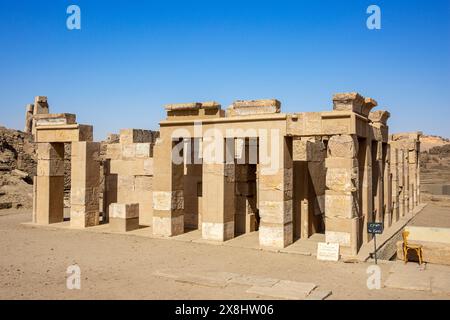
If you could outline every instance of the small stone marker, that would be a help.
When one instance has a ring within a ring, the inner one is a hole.
[[[320,242],[318,243],[317,252],[317,258],[318,260],[331,261],[338,261],[339,259],[339,243],[332,243]]]

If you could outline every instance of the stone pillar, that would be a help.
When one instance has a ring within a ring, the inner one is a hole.
[[[220,136],[204,136],[202,151],[203,149],[202,196],[202,239],[218,241],[225,241],[234,237],[235,231],[235,172],[236,168],[235,161],[235,144],[234,139],[226,139],[226,141]],[[214,154],[207,153],[207,150],[215,150]]]
[[[325,208],[325,230],[326,242],[336,243],[340,244],[341,253],[345,255],[356,255],[360,246],[361,242],[359,238],[360,228],[360,210],[358,204],[359,171],[358,166],[358,142],[356,137],[348,135],[343,135],[339,136],[332,136],[328,143],[328,156],[325,161],[327,170],[326,177]]]
[[[361,188],[360,193],[362,202],[361,215],[362,219],[361,226],[363,229],[362,233],[363,237],[362,242],[367,243],[372,239],[371,235],[367,233],[367,229],[366,227],[367,223],[373,221],[373,213],[372,178],[372,145],[371,140],[367,139],[359,145],[360,150],[361,162],[359,168],[363,172],[360,174],[361,184],[360,182]]]
[[[384,174],[384,168],[382,150],[382,142],[380,141],[375,142],[376,148],[374,151],[375,158],[373,164],[374,162],[373,173],[373,178],[372,176],[374,182],[373,187],[374,196],[374,200],[375,222],[383,222],[384,214],[384,196],[383,198],[384,188],[383,182]]]
[[[139,228],[139,204],[126,204],[112,203],[109,210],[110,214],[110,219],[109,224],[110,230],[117,232],[126,232],[134,230]]]
[[[292,139],[287,137],[282,136],[277,139],[272,139],[271,143],[267,142],[268,137],[260,137],[259,154],[260,163],[258,167],[258,195],[260,220],[259,235],[259,242],[261,246],[267,247],[284,248],[293,242],[293,169],[292,146]]]
[[[406,189],[405,184],[405,170],[404,165],[405,161],[404,150],[400,149],[398,149],[398,155],[399,155],[398,159],[399,189],[399,211],[400,215],[399,218],[403,217],[406,213],[406,207],[405,203],[406,199],[405,193]]]
[[[184,184],[183,179],[184,172],[183,155],[183,139],[172,139],[171,134],[161,131],[161,138],[157,139],[154,148],[154,172],[156,172],[154,179],[153,204],[153,216],[152,221],[153,234],[163,236],[174,236],[184,233],[184,199],[183,188]]]
[[[33,116],[40,114],[49,114],[49,108],[46,96],[36,96],[34,101]],[[32,123],[32,134],[35,135],[36,131],[36,122],[33,118]]]
[[[32,133],[33,118],[34,106],[33,104],[27,104],[26,108],[25,123],[24,132],[28,133]]]
[[[384,223],[386,227],[391,226],[393,220],[392,193],[392,186],[391,163],[391,157],[389,145],[387,143],[383,143],[383,161],[384,165],[383,172],[383,178],[384,210]]]
[[[401,191],[400,190],[399,181],[400,177],[399,172],[399,154],[398,149],[394,148],[395,147],[390,146],[390,169],[392,180],[392,187],[391,185],[392,193],[392,223],[398,221],[400,214],[400,209],[399,205],[400,201],[399,196]]]
[[[70,221],[71,227],[82,228],[99,225],[99,199],[100,177],[100,165],[99,161],[100,147],[100,143],[96,142],[72,142],[71,151],[71,198]]]
[[[416,162],[417,169],[416,180],[416,198],[417,204],[418,206],[421,202],[420,195],[420,184],[421,186],[420,177],[420,169],[421,171],[420,164],[420,139],[421,133],[419,133],[419,135],[417,145],[417,164]]]
[[[408,149],[403,148],[404,161],[403,165],[404,181],[404,196],[405,214],[409,213],[411,210],[410,203],[411,193],[410,195],[411,188],[410,184],[409,167],[409,154]]]
[[[410,182],[410,200],[409,202],[411,212],[417,204],[417,196],[416,192],[417,188],[417,153],[415,149],[411,150],[409,150],[409,165],[408,163]]]
[[[64,143],[38,143],[37,148],[37,175],[35,179],[35,185],[34,216],[33,221],[42,225],[53,223],[62,222],[64,213]]]

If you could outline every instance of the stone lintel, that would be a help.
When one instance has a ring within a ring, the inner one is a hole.
[[[191,103],[185,103],[173,104],[169,104],[165,105],[165,110],[168,111],[180,111],[195,110],[199,110],[201,107],[201,103],[197,102],[193,102]]]
[[[232,117],[235,116],[245,116],[261,114],[273,114],[280,113],[281,109],[281,104],[279,100],[273,99],[263,99],[261,100],[238,100],[234,102],[227,110],[227,115]]]
[[[59,142],[64,143],[84,141],[93,141],[93,127],[89,125],[75,124],[67,124],[65,125],[42,125],[36,128],[35,142],[43,142],[54,143]]]
[[[37,114],[32,117],[34,118],[36,125],[36,127],[42,126],[63,125],[72,124],[76,124],[76,116],[75,114],[65,113],[59,113],[57,114]]]

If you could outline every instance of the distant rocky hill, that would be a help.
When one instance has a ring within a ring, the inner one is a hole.
[[[421,151],[427,151],[432,148],[435,147],[439,147],[448,144],[450,144],[450,139],[445,138],[438,136],[428,135],[424,135],[420,138],[421,146]]]
[[[421,139],[421,180],[422,200],[428,202],[435,202],[441,205],[450,206],[450,140],[441,137],[431,136],[423,136]]]
[[[32,208],[32,178],[36,172],[36,153],[35,144],[30,134],[15,130],[5,128],[0,126],[0,209],[17,208]]]

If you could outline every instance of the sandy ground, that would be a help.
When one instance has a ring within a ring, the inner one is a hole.
[[[439,295],[426,292],[383,288],[379,290],[368,290],[366,284],[368,263],[338,263],[318,261],[311,256],[269,252],[250,249],[159,239],[155,239],[117,234],[110,234],[42,227],[31,227],[20,223],[31,221],[30,211],[4,210],[0,212],[0,299],[267,299],[267,297],[246,293],[247,287],[239,285],[230,285],[224,288],[210,287],[178,282],[171,279],[155,276],[155,271],[174,270],[178,272],[220,271],[314,283],[318,285],[320,289],[332,291],[331,299],[450,299],[449,295]],[[66,288],[67,266],[77,263],[81,269],[81,290],[70,290]],[[393,262],[384,262],[381,266],[384,281]]]

